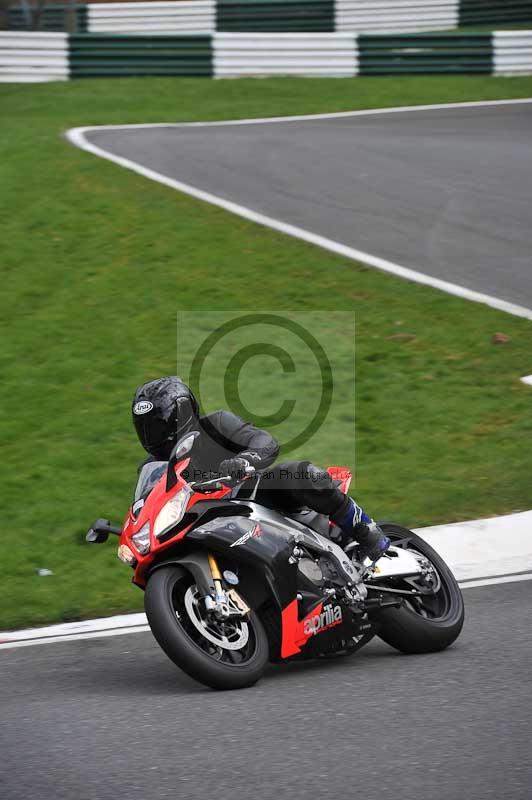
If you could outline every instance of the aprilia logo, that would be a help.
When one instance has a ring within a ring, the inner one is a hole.
[[[337,605],[334,607],[327,605],[321,613],[314,616],[306,620],[304,624],[304,632],[306,636],[316,635],[341,623],[343,618],[341,606]]]

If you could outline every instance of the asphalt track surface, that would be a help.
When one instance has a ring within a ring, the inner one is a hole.
[[[87,141],[113,154],[125,157],[162,174],[274,218],[439,279],[532,308],[532,104],[422,110],[387,114],[256,124],[188,127],[178,126],[87,131]]]
[[[164,798],[252,800],[298,800],[327,797],[372,800],[526,800],[532,796],[532,671],[531,585],[529,581],[466,590],[466,626],[457,644],[443,653],[406,658],[376,639],[353,659],[271,667],[256,688],[220,694],[198,685],[174,667],[147,633],[1,650],[0,655],[0,800],[157,800]],[[274,217],[445,280],[532,306],[531,233],[532,107],[523,106],[465,109],[223,128],[161,128],[92,132],[86,137],[98,146],[162,173]]]
[[[248,800],[305,800],[313,798],[392,800],[529,800],[532,793],[532,671],[531,585],[530,581],[465,590],[467,621],[460,639],[444,653],[405,657],[376,639],[352,659],[270,667],[257,687],[236,692],[218,693],[198,685],[174,667],[147,633],[0,651],[0,797],[4,800],[153,800],[165,798]]]

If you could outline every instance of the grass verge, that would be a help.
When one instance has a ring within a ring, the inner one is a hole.
[[[69,127],[87,124],[214,119],[337,111],[394,105],[532,96],[532,79],[459,76],[340,80],[288,79],[222,81],[157,79],[101,80],[30,86],[1,86],[0,170],[0,217],[2,221],[2,301],[0,366],[3,382],[3,413],[0,419],[3,577],[0,587],[0,629],[138,609],[143,601],[110,547],[86,547],[82,535],[91,519],[103,514],[119,520],[128,504],[136,465],[141,456],[130,422],[129,405],[133,388],[148,377],[174,372],[175,309],[204,309],[357,310],[357,496],[377,516],[416,526],[530,508],[531,450],[523,444],[532,433],[531,392],[518,378],[531,370],[532,324],[395,278],[267,230],[142,178],[73,148],[60,135]],[[352,434],[340,420],[330,448],[304,453],[321,464],[342,460],[342,442]],[[493,346],[490,338],[498,330],[511,337],[506,345]],[[37,577],[40,566],[53,570],[52,577]],[[415,337],[390,339],[400,330]]]

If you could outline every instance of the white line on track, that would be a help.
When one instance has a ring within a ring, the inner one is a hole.
[[[26,631],[10,632],[3,635],[6,637],[14,637],[10,639],[3,639],[0,631],[0,649],[12,649],[37,645],[77,641],[86,639],[105,638],[128,634],[144,633],[150,631],[145,614],[131,614],[132,620],[130,625],[127,620],[122,623],[122,627],[101,627],[116,618],[88,620],[83,623],[74,623],[51,626],[45,629],[31,629]],[[532,580],[532,573],[494,577],[463,582],[459,584],[462,590]],[[72,632],[81,625],[85,626],[83,632]],[[144,620],[144,624],[138,624],[139,617]]]
[[[431,104],[370,109],[302,115],[262,117],[215,121],[204,121],[169,123],[114,124],[74,128],[67,132],[67,136],[73,131],[110,130],[174,127],[211,127],[293,122],[349,118],[353,117],[382,115],[411,112],[484,107],[495,107],[507,105],[526,104],[532,103],[532,98],[517,98],[504,100],[459,102],[457,103]]]
[[[520,574],[494,577],[463,582],[459,584],[462,590],[473,588],[489,586],[500,584],[514,583],[516,582],[532,580],[532,573],[528,573],[526,574]]]
[[[118,629],[87,631],[83,633],[71,634],[63,634],[55,636],[41,637],[30,639],[16,640],[5,642],[1,639],[2,634],[0,632],[0,650],[5,649],[10,649],[45,644],[76,641],[80,640],[109,637],[128,634],[148,632],[150,629],[147,623],[145,626],[131,626]]]
[[[426,285],[452,295],[488,306],[512,315],[532,320],[532,310],[516,304],[439,279],[324,237],[307,230],[268,216],[157,172],[129,159],[114,154],[90,142],[85,135],[91,132],[136,129],[229,126],[321,120],[367,116],[467,108],[492,107],[532,103],[532,97],[522,99],[424,105],[323,114],[234,120],[214,122],[168,123],[148,123],[125,125],[86,126],[71,129],[66,132],[67,139],[81,149],[108,160],[168,187],[214,205],[256,223],[320,247],[334,253],[371,266],[410,281]]]

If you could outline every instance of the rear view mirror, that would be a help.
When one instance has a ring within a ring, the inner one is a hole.
[[[195,441],[201,434],[197,431],[193,431],[180,439],[176,445],[174,449],[174,453],[175,463],[181,459],[189,452],[192,450]]]
[[[166,491],[169,491],[176,485],[177,481],[174,468],[178,461],[179,461],[192,450],[195,441],[201,434],[197,431],[193,431],[186,434],[177,442],[170,455],[167,472]]]
[[[99,519],[92,524],[87,533],[85,538],[88,543],[99,544],[106,542],[110,534],[120,535],[121,531],[119,527],[111,525],[109,520]]]

